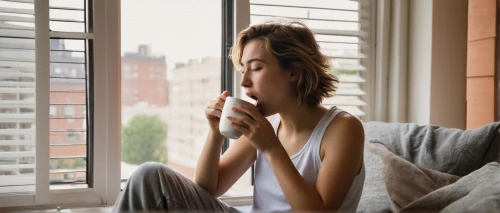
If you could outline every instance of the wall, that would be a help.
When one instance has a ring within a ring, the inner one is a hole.
[[[430,123],[450,127],[465,128],[466,101],[464,95],[466,92],[466,82],[464,77],[466,73],[467,41],[467,0],[435,0],[433,3],[433,31],[432,38],[433,42],[432,49],[432,61]]]
[[[437,1],[427,0],[411,0],[409,5],[408,76],[408,122],[412,122],[422,125],[429,124],[457,128],[465,128],[465,82],[467,42],[467,0],[441,0]]]
[[[409,7],[409,37],[408,84],[408,118],[410,122],[414,122],[418,124],[426,124],[430,123],[430,94],[431,84],[430,86],[432,54],[431,56],[432,42],[432,1],[428,0],[411,0]]]
[[[466,95],[467,103],[467,129],[476,128],[488,123],[495,121],[495,79],[496,33],[497,0],[469,0],[468,26],[469,24],[468,33],[467,76],[467,91]]]

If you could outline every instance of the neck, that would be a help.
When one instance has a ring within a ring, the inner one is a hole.
[[[285,130],[285,131],[290,133],[293,132],[298,132],[309,129],[314,128],[319,120],[324,114],[327,110],[321,106],[317,106],[311,107],[306,104],[300,105],[294,105],[287,108],[281,110],[279,113],[281,120],[280,128]]]

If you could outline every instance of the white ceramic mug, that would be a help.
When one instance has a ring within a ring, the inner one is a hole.
[[[231,121],[227,118],[229,116],[239,118],[242,116],[246,116],[247,115],[237,112],[236,112],[231,109],[235,106],[245,105],[254,106],[254,105],[249,102],[246,101],[238,98],[232,97],[227,97],[224,104],[222,111],[222,113],[219,124],[219,129],[220,133],[226,137],[233,139],[238,139],[242,134],[241,132],[236,129],[231,125]]]

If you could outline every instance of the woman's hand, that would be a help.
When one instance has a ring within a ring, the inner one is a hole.
[[[205,114],[210,126],[211,130],[215,133],[220,134],[219,129],[219,124],[222,111],[226,99],[229,95],[229,91],[224,91],[223,93],[214,99],[208,102],[207,106],[205,109]]]
[[[254,106],[250,106],[240,105],[232,108],[233,111],[241,113],[247,115],[238,118],[229,116],[228,117],[232,124],[232,126],[242,132],[251,142],[254,147],[262,152],[268,151],[281,145],[276,135],[272,126],[268,120],[259,112],[258,108]]]

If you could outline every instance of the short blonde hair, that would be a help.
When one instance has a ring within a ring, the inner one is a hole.
[[[316,106],[320,104],[324,98],[333,96],[339,81],[337,77],[331,73],[331,65],[330,58],[320,52],[320,48],[311,30],[304,24],[298,21],[280,20],[272,20],[261,24],[253,25],[240,32],[234,46],[232,47],[230,57],[236,69],[241,70],[241,59],[244,46],[251,40],[255,39],[261,42],[264,48],[276,57],[282,70],[297,71],[299,77],[296,86],[296,104],[300,104],[305,102],[310,106]]]

